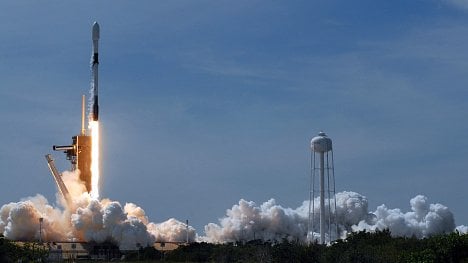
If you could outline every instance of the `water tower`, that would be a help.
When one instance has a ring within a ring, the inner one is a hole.
[[[308,233],[308,238],[310,242],[314,239],[316,215],[315,208],[315,199],[317,192],[316,182],[318,179],[319,187],[318,191],[319,197],[319,224],[320,244],[326,244],[326,237],[328,234],[328,242],[332,241],[332,238],[337,236],[338,231],[336,221],[335,177],[334,173],[333,154],[332,141],[322,130],[318,135],[311,140],[311,161],[310,159],[311,172],[309,202]]]

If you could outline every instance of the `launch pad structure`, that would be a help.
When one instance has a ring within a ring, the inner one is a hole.
[[[71,171],[75,171],[78,169],[80,172],[80,179],[85,185],[87,191],[91,192],[92,187],[91,180],[92,176],[91,169],[91,155],[92,151],[91,136],[86,135],[85,122],[85,97],[83,94],[82,99],[82,117],[81,130],[80,134],[72,137],[72,145],[62,146],[64,145],[54,145],[52,150],[59,151],[63,151],[66,155],[67,160],[71,161]],[[51,155],[47,154],[45,157],[48,163],[49,168],[60,192],[68,204],[72,203],[70,194],[62,179],[62,175],[58,171]]]
[[[52,150],[58,151],[62,151],[66,154],[67,160],[71,161],[71,170],[74,171],[78,169],[80,172],[80,180],[84,182],[88,192],[91,192],[91,155],[92,149],[91,140],[91,136],[86,135],[84,126],[85,122],[85,97],[83,94],[82,101],[82,125],[80,134],[72,137],[72,145],[62,146],[61,144],[60,146],[54,145]]]

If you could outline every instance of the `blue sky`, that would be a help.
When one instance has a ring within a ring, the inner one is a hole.
[[[52,144],[66,144],[79,132],[81,94],[88,93],[90,76],[91,26],[96,19],[101,25],[100,68],[100,98],[103,165],[102,196],[123,202],[134,202],[143,207],[152,221],[158,222],[174,217],[180,220],[188,218],[201,234],[206,223],[214,222],[241,198],[262,202],[274,197],[282,206],[297,207],[308,197],[309,140],[321,130],[325,130],[334,142],[337,189],[355,191],[369,197],[371,210],[383,203],[390,207],[409,209],[409,199],[419,194],[448,206],[455,215],[457,225],[468,224],[467,194],[468,118],[467,90],[468,78],[468,5],[461,0],[369,1],[137,1],[47,1],[2,1],[0,5],[0,115],[3,124],[0,130],[0,179],[2,204],[40,193],[53,200],[56,189],[43,155],[51,152]],[[69,166],[62,153],[54,152],[59,168],[65,170]]]

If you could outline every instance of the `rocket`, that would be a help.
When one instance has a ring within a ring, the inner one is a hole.
[[[92,50],[92,82],[93,80],[92,87],[92,94],[91,121],[98,121],[99,116],[98,93],[98,67],[99,61],[98,57],[99,57],[98,47],[100,35],[100,30],[98,22],[94,22],[92,29],[92,39],[93,43]]]

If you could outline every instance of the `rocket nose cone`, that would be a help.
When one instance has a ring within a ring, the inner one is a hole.
[[[100,31],[99,24],[96,22],[94,22],[92,29],[92,36],[93,40],[98,40],[100,36]]]

